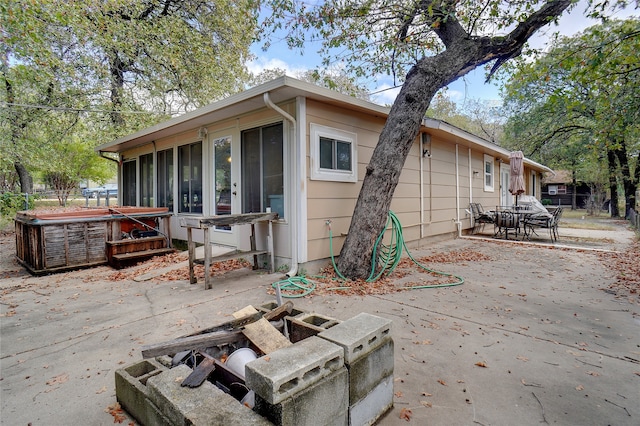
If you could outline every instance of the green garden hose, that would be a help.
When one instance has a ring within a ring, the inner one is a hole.
[[[455,277],[457,281],[452,283],[411,286],[401,287],[405,289],[419,289],[449,287],[464,284],[464,279],[460,276],[431,269],[419,263],[411,254],[406,245],[400,221],[393,212],[389,211],[387,222],[375,242],[372,257],[372,267],[367,282],[375,282],[383,276],[389,275],[395,270],[401,259],[403,247],[411,260],[418,266],[428,272],[444,276]],[[282,291],[302,291],[302,293],[296,293],[292,295],[282,295],[283,297],[292,298],[304,297],[314,291],[315,285],[304,277],[293,277],[272,284],[273,287],[279,286]],[[338,269],[333,251],[333,237],[330,222],[329,223],[330,254],[334,270],[337,276],[344,281],[349,281]],[[386,229],[391,224],[390,244],[386,245],[382,242]],[[348,289],[350,286],[341,286],[333,289]]]

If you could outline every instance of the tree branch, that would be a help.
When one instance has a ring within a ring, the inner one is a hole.
[[[538,10],[530,15],[526,20],[522,22],[510,33],[505,37],[502,42],[495,46],[498,54],[496,62],[493,66],[486,80],[487,83],[503,63],[521,53],[521,49],[530,37],[540,28],[548,24],[554,19],[562,14],[562,12],[572,4],[572,0],[555,0],[547,3]]]

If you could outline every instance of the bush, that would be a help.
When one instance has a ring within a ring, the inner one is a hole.
[[[28,196],[28,206],[25,205],[25,195],[21,193],[16,193],[6,192],[1,194],[0,195],[0,216],[5,217],[9,217],[13,218],[17,211],[23,210],[27,207],[27,209],[32,209],[34,206],[35,196]]]
[[[552,200],[550,199],[542,199],[541,202],[544,206],[547,206],[552,204]]]

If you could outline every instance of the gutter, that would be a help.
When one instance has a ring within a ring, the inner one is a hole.
[[[298,269],[298,239],[297,224],[293,223],[290,227],[291,247],[291,268],[286,274],[287,277],[292,277],[297,275]],[[268,91],[263,94],[264,103],[267,107],[275,111],[292,124],[292,132],[295,139],[297,124],[296,119],[288,113],[273,103],[270,98],[269,92]],[[298,197],[297,195],[297,191],[291,191],[291,208],[293,218],[296,218]],[[298,170],[297,163],[294,162],[294,174],[296,182],[298,181]],[[293,157],[296,158],[297,149],[297,143],[293,144],[294,153]]]
[[[99,153],[100,157],[104,158],[108,160],[110,160],[117,163],[118,165],[120,164],[120,160],[119,159],[115,159],[111,157],[104,155],[106,154],[105,151],[99,151]]]

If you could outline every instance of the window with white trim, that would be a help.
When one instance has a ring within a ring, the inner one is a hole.
[[[490,192],[494,192],[494,157],[488,155],[484,155],[484,191]]]
[[[316,124],[310,124],[311,166],[311,179],[316,180],[320,180],[344,182],[357,182],[357,135],[354,133]]]

